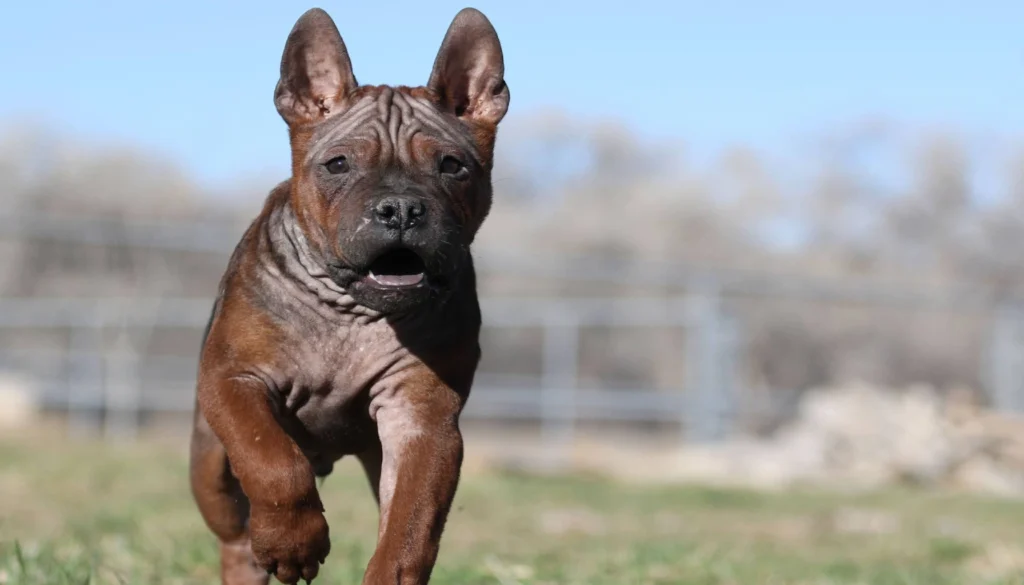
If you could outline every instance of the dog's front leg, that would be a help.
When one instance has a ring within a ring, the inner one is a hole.
[[[302,452],[279,424],[270,405],[267,387],[255,377],[233,375],[201,380],[198,391],[199,406],[210,427],[223,445],[231,470],[250,502],[249,532],[254,560],[261,567],[276,576],[282,583],[293,584],[302,579],[310,580],[315,577],[330,548],[328,530],[312,467]]]
[[[363,580],[363,585],[427,585],[438,554],[442,532],[458,485],[463,453],[463,442],[458,423],[461,399],[455,392],[442,384],[395,388],[378,398],[375,413],[382,449],[379,485],[380,520],[377,548],[370,561]]]

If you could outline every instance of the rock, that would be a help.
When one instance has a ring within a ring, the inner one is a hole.
[[[910,483],[933,486],[943,485],[1001,495],[1024,495],[1024,419],[1014,415],[986,411],[967,398],[972,394],[958,391],[945,401],[933,388],[920,385],[898,390],[855,383],[806,393],[794,420],[763,441],[745,438],[712,445],[699,445],[681,448],[667,471],[675,480],[779,490],[799,484],[837,488],[869,489],[897,483]]]
[[[38,410],[34,394],[30,385],[20,378],[10,374],[0,374],[0,429],[11,428],[21,428],[30,424],[36,417]]]

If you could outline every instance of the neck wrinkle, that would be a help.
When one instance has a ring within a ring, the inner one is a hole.
[[[380,317],[377,313],[358,304],[345,289],[333,281],[327,272],[324,259],[310,247],[309,242],[299,225],[290,201],[272,211],[267,231],[267,241],[278,271],[298,284],[295,296],[304,297],[297,300],[306,305],[317,304],[321,310],[325,307],[334,315],[346,315],[354,317],[371,318]],[[310,303],[311,296],[315,299],[314,303]]]

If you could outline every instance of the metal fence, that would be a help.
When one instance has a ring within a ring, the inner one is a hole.
[[[737,352],[734,320],[723,314],[712,296],[694,295],[680,299],[549,299],[483,298],[484,328],[539,327],[543,332],[541,375],[536,379],[481,373],[465,414],[465,418],[540,421],[544,440],[552,444],[571,442],[576,420],[675,422],[691,441],[714,439],[726,432],[736,382],[730,378]],[[193,408],[192,382],[197,360],[189,356],[148,355],[141,359],[127,335],[137,344],[140,334],[159,328],[183,328],[201,332],[209,315],[210,299],[104,299],[33,298],[0,300],[0,335],[15,336],[19,330],[60,330],[68,332],[69,346],[56,349],[9,350],[0,354],[0,367],[24,374],[37,383],[41,402],[49,408],[67,410],[72,431],[91,429],[101,420],[106,435],[113,438],[135,435],[143,412],[187,412]],[[612,390],[580,387],[577,371],[580,329],[593,326],[678,327],[687,330],[687,354],[682,358],[696,365],[685,386],[671,393],[642,389]]]
[[[539,422],[544,440],[555,446],[569,444],[579,421],[607,421],[674,424],[685,441],[714,441],[732,433],[744,391],[739,365],[744,353],[743,324],[728,302],[746,296],[867,303],[910,307],[939,306],[992,314],[990,342],[983,348],[985,390],[996,408],[1024,410],[1024,311],[1012,303],[995,306],[984,290],[967,286],[939,294],[925,291],[841,284],[744,272],[655,267],[633,262],[628,267],[577,262],[571,271],[536,258],[491,256],[491,268],[509,274],[541,274],[559,271],[559,278],[584,281],[630,278],[671,285],[685,293],[654,298],[526,298],[486,297],[481,300],[486,330],[533,327],[543,330],[540,374],[536,377],[510,376],[481,371],[464,417]],[[112,438],[134,436],[146,412],[189,412],[193,407],[193,384],[197,355],[139,353],[136,348],[155,330],[186,329],[197,339],[209,316],[210,298],[124,298],[90,299],[36,297],[0,299],[0,337],[13,340],[25,331],[59,331],[67,342],[63,347],[8,348],[0,353],[0,369],[23,374],[33,382],[45,407],[66,411],[72,432],[93,431],[101,424],[104,434]],[[579,380],[580,332],[590,327],[678,329],[684,333],[685,376],[673,392],[648,388],[589,388]],[[226,255],[234,244],[238,229],[216,224],[130,223],[50,216],[0,217],[0,239],[24,241],[57,240],[67,243],[211,252]]]

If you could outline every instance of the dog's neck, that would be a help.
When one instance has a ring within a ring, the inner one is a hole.
[[[264,245],[268,247],[270,261],[265,263],[264,268],[271,277],[283,276],[285,279],[275,278],[271,282],[291,282],[296,286],[288,286],[287,294],[292,301],[313,310],[332,320],[340,316],[359,320],[382,318],[381,314],[359,304],[345,289],[330,278],[324,260],[310,245],[287,198],[281,198],[269,211],[264,228]]]

